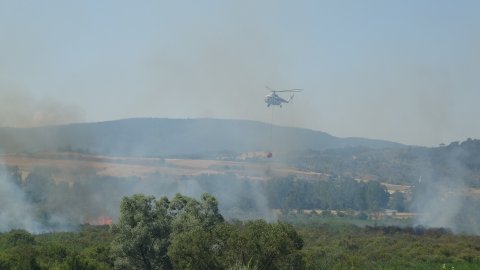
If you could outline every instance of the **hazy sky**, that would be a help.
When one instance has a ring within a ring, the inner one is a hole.
[[[307,90],[295,96],[294,103],[274,111],[274,123],[320,130],[342,137],[367,137],[420,145],[435,145],[468,138],[480,138],[480,126],[477,121],[480,111],[480,1],[181,1],[15,1],[0,0],[0,125],[19,127],[82,121],[99,121],[135,117],[197,118],[202,117],[248,119],[270,122],[272,114],[263,101],[267,85],[273,88],[303,88]]]

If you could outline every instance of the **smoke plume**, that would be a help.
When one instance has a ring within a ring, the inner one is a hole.
[[[37,232],[41,230],[41,226],[35,219],[32,214],[32,210],[25,198],[25,194],[21,188],[12,180],[8,172],[4,167],[0,165],[0,205],[2,205],[0,212],[0,231],[5,231],[13,229],[24,229],[33,232]]]
[[[60,103],[54,99],[46,97],[39,98],[21,89],[8,90],[0,87],[0,94],[2,97],[0,100],[0,126],[17,127],[35,127],[49,125],[55,125],[82,121],[82,113],[80,109],[72,105]]]
[[[469,158],[466,150],[456,143],[453,143],[447,147],[442,147],[433,149],[430,157],[431,167],[422,169],[419,173],[421,175],[414,189],[411,210],[417,213],[415,224],[427,227],[438,227],[448,228],[457,233],[462,233],[479,234],[480,216],[480,201],[474,197],[468,195],[469,185],[467,185],[468,173],[465,163]]]
[[[67,174],[59,178],[59,171],[54,169],[39,168],[35,169],[24,179],[19,175],[17,168],[2,169],[0,187],[0,201],[4,206],[0,211],[0,231],[6,231],[12,229],[24,229],[34,232],[59,231],[73,230],[83,223],[96,224],[115,222],[119,216],[119,207],[122,197],[140,193],[151,195],[158,197],[165,196],[172,197],[178,193],[198,198],[207,191],[218,199],[221,212],[227,219],[256,219],[260,218],[272,221],[277,220],[269,208],[261,182],[238,177],[232,174],[218,175],[207,175],[174,177],[170,175],[153,174],[145,178],[100,176],[95,173],[81,170],[62,172]]]

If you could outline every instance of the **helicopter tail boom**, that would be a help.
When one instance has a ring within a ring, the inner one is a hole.
[[[287,103],[289,103],[293,100],[294,96],[294,94],[291,94],[290,98],[287,100]]]

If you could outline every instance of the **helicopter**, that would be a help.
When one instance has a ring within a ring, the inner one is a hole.
[[[277,105],[282,108],[282,103],[288,103],[292,100],[294,96],[293,92],[300,92],[304,89],[298,89],[278,90],[274,90],[267,86],[265,87],[271,92],[269,95],[265,96],[264,100],[268,107],[275,105]],[[288,92],[292,93],[289,99],[287,100],[279,96],[280,95],[276,94],[281,92]]]

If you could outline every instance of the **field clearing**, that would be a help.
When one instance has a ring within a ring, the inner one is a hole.
[[[305,179],[316,180],[323,180],[328,179],[328,174],[301,170],[276,163],[272,160],[259,161],[255,162],[196,159],[169,159],[142,157],[124,157],[104,156],[69,153],[55,153],[50,152],[35,154],[6,154],[0,155],[0,165],[13,166],[18,166],[24,179],[36,168],[52,170],[55,181],[69,181],[71,173],[81,173],[90,172],[102,176],[146,178],[155,174],[167,175],[179,178],[183,176],[195,176],[205,174],[224,174],[228,173],[256,180],[267,180],[277,177],[293,176]],[[413,186],[382,183],[390,194],[398,191],[410,196]],[[456,191],[474,197],[480,198],[480,188],[468,188]]]
[[[410,193],[413,187],[414,186],[406,185],[391,184],[383,182],[382,185],[384,185],[387,189],[387,191],[391,194],[396,193],[394,192]]]
[[[67,153],[42,153],[33,155],[11,154],[0,155],[0,164],[8,166],[18,166],[24,177],[36,168],[43,168],[54,169],[57,180],[63,180],[65,175],[72,172],[93,172],[99,175],[121,177],[138,177],[143,178],[153,174],[160,174],[176,176],[192,176],[204,174],[220,174],[231,173],[243,177],[260,180],[267,180],[273,177],[281,176],[294,175],[305,178],[311,178],[315,179],[324,178],[324,174],[313,172],[308,172],[276,164],[272,162],[264,163],[255,163],[243,161],[206,160],[196,159],[168,159],[136,157],[114,157]]]
[[[382,185],[384,185],[389,193],[392,194],[396,192],[400,192],[404,194],[408,197],[411,197],[414,186],[407,185],[403,185],[391,184],[383,182]],[[461,195],[461,196],[466,195],[471,197],[480,198],[480,188],[473,188],[464,187],[454,190],[447,192],[449,193],[444,194],[444,196]]]

